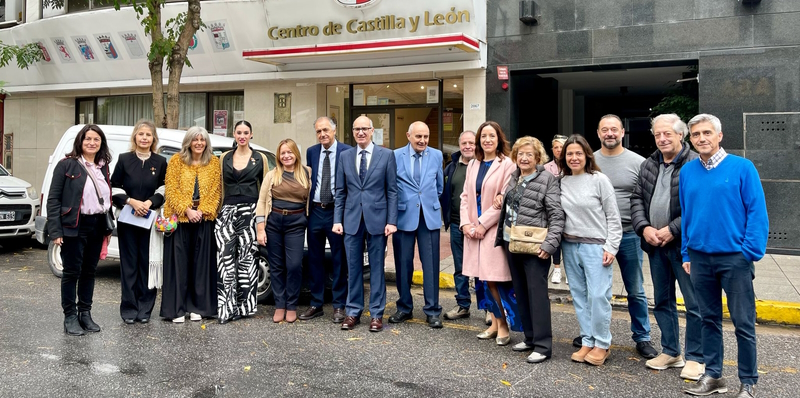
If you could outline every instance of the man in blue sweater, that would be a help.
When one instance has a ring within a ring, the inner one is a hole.
[[[726,382],[722,375],[724,352],[722,333],[722,288],[726,293],[730,317],[735,327],[738,350],[738,374],[741,384],[737,398],[755,398],[754,384],[758,381],[755,324],[756,315],[753,285],[754,263],[765,255],[768,232],[768,219],[765,198],[758,173],[751,161],[725,152],[720,146],[723,135],[720,120],[713,115],[701,114],[689,120],[690,140],[700,155],[699,159],[687,163],[680,172],[679,195],[682,212],[682,254],[684,270],[690,274],[702,318],[702,342],[705,372],[695,384],[684,387],[684,392],[693,395],[707,395],[727,392]]]

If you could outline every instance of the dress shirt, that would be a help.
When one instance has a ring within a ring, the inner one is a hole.
[[[419,160],[418,160],[413,156],[418,153],[412,146],[409,146],[409,156],[410,160],[409,161],[411,166],[409,170],[410,170],[410,174],[413,179],[414,173],[414,171],[419,165],[421,168],[422,156],[424,156],[424,150],[423,152],[419,152],[420,156]]]
[[[83,192],[82,199],[81,214],[100,214],[104,213],[110,209],[111,203],[111,193],[110,188],[102,171],[101,166],[87,160],[82,156],[80,160],[89,172],[93,174],[98,183],[98,189],[105,202],[101,205],[99,202],[93,180],[88,174],[86,180]],[[105,163],[101,159],[101,163]]]
[[[710,171],[718,166],[724,159],[727,155],[726,151],[722,147],[713,155],[709,158],[708,162],[703,161],[700,157],[700,162],[705,169]]]
[[[320,195],[320,191],[322,188],[322,173],[326,150],[330,151],[329,158],[331,169],[331,178],[330,176],[331,186],[330,188],[333,192],[335,185],[335,181],[336,169],[335,164],[337,152],[338,141],[334,139],[333,143],[327,150],[324,146],[320,145],[320,155],[318,163],[316,183],[317,188],[313,195],[313,202],[321,203]]]
[[[369,145],[365,148],[362,148],[358,145],[355,146],[356,150],[355,163],[357,175],[360,171],[361,151],[365,150],[367,151],[366,156],[367,167],[368,171],[371,160],[371,158],[374,152],[374,147],[375,147],[374,143],[370,141]]]

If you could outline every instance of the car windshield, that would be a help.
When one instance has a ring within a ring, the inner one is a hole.
[[[10,174],[1,164],[0,167],[0,176],[9,176]]]

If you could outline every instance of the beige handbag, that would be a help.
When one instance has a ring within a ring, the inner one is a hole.
[[[510,232],[509,251],[512,253],[521,254],[538,255],[542,244],[547,236],[548,230],[547,228],[513,225],[512,224]]]

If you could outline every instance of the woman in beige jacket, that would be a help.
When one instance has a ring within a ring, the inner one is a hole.
[[[285,320],[291,323],[297,320],[297,305],[302,279],[302,261],[310,193],[310,169],[302,164],[299,150],[294,140],[286,139],[278,144],[278,161],[275,169],[268,172],[262,184],[256,209],[256,224],[258,245],[267,245],[270,275],[275,305],[273,321],[277,323]]]

